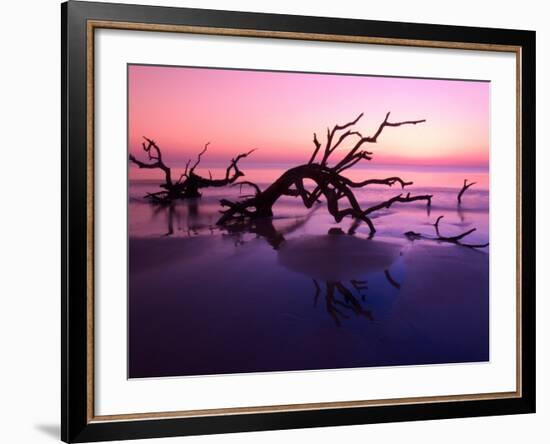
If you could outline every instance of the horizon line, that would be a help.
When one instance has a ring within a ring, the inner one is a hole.
[[[411,163],[363,163],[354,167],[359,169],[370,168],[377,168],[381,167],[386,168],[425,168],[438,169],[447,168],[458,169],[463,168],[490,170],[490,164],[449,164],[445,163],[439,164]],[[307,159],[303,162],[289,161],[254,161],[248,160],[242,163],[241,167],[245,168],[245,164],[249,168],[255,169],[262,168],[273,168],[281,166],[287,167],[291,165],[297,166],[306,163]],[[226,168],[230,161],[220,161],[203,161],[198,167],[199,169],[204,168]],[[175,161],[170,168],[185,168],[187,161]],[[130,166],[133,168],[140,169],[136,166],[132,164]]]

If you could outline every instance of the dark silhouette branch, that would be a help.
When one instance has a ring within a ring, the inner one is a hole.
[[[361,160],[364,159],[371,160],[372,153],[367,151],[360,151],[361,146],[366,143],[377,143],[378,138],[386,127],[398,127],[404,125],[414,125],[425,122],[425,119],[396,122],[389,122],[390,111],[388,112],[385,117],[384,121],[379,126],[374,135],[366,137],[361,136],[359,140],[343,159],[335,166],[338,171],[342,171],[351,167]],[[361,113],[354,123],[356,123],[362,115]]]
[[[147,198],[154,202],[166,204],[178,199],[193,198],[201,197],[200,189],[210,187],[220,187],[232,184],[239,178],[245,175],[239,168],[238,162],[249,155],[256,150],[240,154],[231,160],[222,179],[214,179],[209,170],[209,177],[204,177],[196,173],[196,169],[200,165],[203,155],[207,152],[210,142],[206,143],[193,164],[191,166],[191,160],[187,161],[184,171],[175,183],[172,179],[172,175],[171,168],[164,163],[161,150],[153,140],[144,137],[147,143],[142,143],[142,148],[147,154],[149,162],[145,162],[138,159],[131,153],[128,159],[140,168],[155,169],[159,169],[163,171],[165,176],[165,182],[158,185],[164,190],[146,194]]]
[[[467,179],[464,179],[464,183],[462,188],[458,194],[457,197],[458,202],[460,205],[463,194],[472,186],[476,184],[476,182],[467,183]]]
[[[410,124],[415,125],[419,123],[423,123],[427,121],[425,119],[419,120],[415,120],[405,121],[393,123],[388,121],[389,115],[390,117],[390,112],[388,112],[383,122],[382,122],[374,136],[371,137],[369,141],[371,143],[376,143],[378,137],[382,132],[385,127],[398,127],[398,126]]]
[[[204,147],[202,151],[197,155],[197,158],[195,162],[187,174],[187,167],[186,170],[186,175],[191,174],[193,174],[196,167],[200,164],[202,156],[207,150],[210,143],[211,142],[207,142]]]
[[[223,208],[218,224],[223,225],[235,218],[256,218],[273,216],[273,206],[281,196],[291,196],[300,198],[305,207],[309,208],[324,197],[329,212],[338,223],[346,216],[361,221],[368,225],[371,234],[374,234],[376,230],[372,221],[367,215],[388,207],[398,202],[426,201],[429,208],[432,195],[413,196],[400,194],[389,200],[365,209],[361,207],[353,190],[371,185],[383,185],[392,186],[397,183],[403,188],[413,184],[398,177],[391,177],[384,179],[372,179],[356,182],[344,176],[343,172],[351,168],[364,159],[371,160],[373,153],[361,148],[365,143],[376,143],[380,135],[386,127],[396,127],[410,124],[415,125],[426,120],[411,120],[396,122],[389,122],[390,113],[387,113],[384,120],[372,136],[365,137],[360,132],[350,129],[363,117],[362,113],[353,120],[342,125],[336,125],[331,129],[327,129],[327,136],[324,148],[319,141],[315,132],[313,138],[314,148],[308,163],[290,168],[264,190],[251,182],[245,182],[255,190],[256,194],[234,202],[224,198],[220,202]],[[335,150],[353,137],[358,138],[339,162],[331,166],[330,161]],[[306,181],[313,183],[313,187],[306,187]]]
[[[252,187],[255,191],[255,193],[256,195],[261,193],[261,191],[260,187],[256,184],[250,181],[240,181],[232,184],[232,186],[239,186],[240,190],[241,193],[242,191],[242,186],[245,185]]]
[[[345,138],[352,134],[350,131],[342,134],[336,145],[332,146],[333,139],[337,132],[345,129],[356,124],[363,115],[362,112],[356,119],[343,125],[335,125],[332,130],[327,129],[327,141],[325,145],[324,153],[321,164],[325,166],[330,156]]]
[[[366,215],[384,208],[390,208],[393,204],[398,202],[403,203],[412,202],[416,201],[423,200],[427,201],[427,205],[430,206],[431,202],[432,195],[426,195],[410,196],[410,193],[407,193],[406,197],[400,194],[386,201],[370,207],[364,211],[365,215]]]
[[[443,242],[450,243],[458,245],[469,248],[476,249],[485,248],[489,246],[489,242],[481,244],[476,244],[466,243],[461,240],[463,239],[477,230],[476,227],[454,236],[445,236],[441,234],[439,226],[440,222],[444,216],[439,216],[434,224],[433,223],[436,234],[435,237],[426,236],[419,233],[412,231],[405,232],[405,236],[411,240],[425,239],[430,240],[434,240],[439,242]]]
[[[313,163],[314,160],[317,155],[319,150],[321,147],[321,145],[317,138],[317,136],[315,132],[313,140],[315,147],[315,148],[310,159],[308,163],[310,164]]]
[[[413,182],[404,182],[401,178],[397,177],[391,177],[384,179],[370,179],[360,182],[354,182],[346,178],[343,178],[347,185],[353,188],[359,188],[374,184],[385,185],[392,187],[395,183],[399,183],[402,189],[413,184]]]
[[[146,152],[148,156],[148,160],[153,161],[149,163],[143,162],[134,157],[131,153],[129,159],[140,168],[153,169],[159,169],[163,171],[165,175],[165,187],[169,187],[172,186],[171,169],[163,162],[161,150],[153,140],[144,137],[148,144],[142,143],[142,149]]]

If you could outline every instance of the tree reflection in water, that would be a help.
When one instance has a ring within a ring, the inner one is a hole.
[[[291,271],[305,275],[312,279],[315,288],[314,306],[318,306],[319,298],[324,297],[324,307],[337,326],[341,326],[344,319],[349,319],[352,314],[373,321],[372,311],[364,307],[369,282],[356,277],[381,271],[389,285],[399,290],[401,286],[391,275],[390,268],[398,257],[400,248],[396,245],[377,241],[359,238],[352,235],[343,234],[342,230],[330,229],[328,235],[306,236],[286,239],[289,235],[305,224],[312,213],[277,230],[271,218],[250,220],[242,219],[225,227],[229,234],[237,238],[236,244],[246,243],[243,234],[252,233],[263,239],[277,252],[279,264]]]
[[[363,316],[373,321],[371,310],[365,309],[350,289],[345,286],[342,282],[324,282],[324,287],[325,307],[327,312],[333,319],[337,326],[341,326],[341,320],[350,318],[349,313],[359,316]],[[323,292],[317,280],[313,279],[315,287],[314,306],[316,306],[320,296]],[[350,280],[350,282],[354,289],[360,293],[362,291],[357,288],[366,288],[367,281]],[[360,294],[361,299],[364,301],[364,295]],[[360,283],[361,287],[356,286]]]
[[[189,198],[180,202],[173,202],[156,204],[152,213],[153,219],[160,217],[166,217],[167,231],[162,236],[170,236],[174,235],[176,231],[184,231],[188,236],[199,235],[202,230],[208,228],[213,235],[213,227],[206,225],[202,220],[201,216],[199,199],[195,198]]]
[[[297,230],[305,225],[313,215],[318,206],[304,216],[287,219],[260,218],[256,219],[238,218],[220,228],[201,224],[200,211],[200,203],[194,199],[190,199],[185,202],[186,209],[185,214],[174,203],[157,207],[155,215],[165,214],[168,228],[165,236],[172,236],[176,229],[181,231],[183,225],[189,236],[205,233],[205,227],[212,234],[220,233],[232,239],[235,246],[241,246],[254,239],[261,239],[268,243],[277,254],[278,263],[290,271],[304,275],[311,279],[314,285],[314,306],[318,307],[320,299],[324,298],[324,307],[337,326],[341,326],[343,321],[353,316],[374,320],[372,312],[364,306],[367,301],[368,281],[357,277],[381,272],[389,285],[399,291],[402,285],[391,275],[390,268],[400,254],[400,247],[396,245],[346,234],[341,229],[331,228],[326,235],[290,237]],[[277,228],[274,222],[280,222]]]

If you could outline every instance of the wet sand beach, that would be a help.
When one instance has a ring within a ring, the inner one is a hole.
[[[450,235],[475,227],[477,231],[471,235],[471,242],[488,241],[488,191],[482,187],[469,191],[463,206],[456,205],[456,190],[447,186],[422,186],[410,190],[418,193],[431,192],[436,196],[430,211],[421,203],[403,204],[380,212],[373,220],[379,232],[369,240],[367,226],[360,226],[355,235],[331,234],[348,228],[352,220],[336,224],[323,205],[308,211],[294,198],[281,199],[274,220],[260,221],[249,229],[221,229],[215,226],[221,197],[236,197],[237,188],[208,190],[200,200],[180,202],[170,207],[154,207],[141,198],[151,182],[131,182],[129,210],[129,378],[404,365],[438,364],[488,361],[489,354],[489,248],[476,250],[425,239],[410,241],[403,234],[411,229],[428,237],[434,235],[433,222],[440,214],[444,216],[440,229]],[[366,203],[398,194],[399,190],[380,187],[361,192],[360,199]]]

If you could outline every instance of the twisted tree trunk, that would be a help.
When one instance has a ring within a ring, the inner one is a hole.
[[[263,191],[253,182],[240,182],[241,185],[250,185],[256,193],[253,197],[237,201],[221,199],[221,205],[226,208],[218,221],[218,225],[224,225],[239,217],[252,218],[273,216],[273,205],[283,196],[299,197],[308,209],[324,195],[328,210],[337,223],[347,216],[366,223],[373,235],[376,230],[369,215],[374,212],[400,202],[426,201],[429,207],[432,195],[415,196],[399,194],[388,200],[363,210],[352,190],[375,184],[381,184],[391,186],[398,183],[404,188],[413,182],[406,182],[397,176],[384,179],[371,179],[360,182],[355,182],[341,174],[363,160],[371,160],[372,153],[360,148],[366,143],[375,143],[385,127],[396,127],[409,124],[414,125],[425,122],[425,120],[394,122],[388,122],[389,112],[385,118],[373,136],[364,137],[360,132],[348,130],[344,134],[340,132],[356,124],[363,115],[358,116],[354,121],[341,125],[334,126],[332,130],[327,130],[327,139],[322,155],[319,156],[322,146],[315,133],[313,140],[315,148],[308,163],[294,167],[286,171]],[[328,165],[337,147],[350,137],[359,137],[356,142],[336,164]],[[305,184],[306,179],[316,184],[312,190],[308,190]],[[345,208],[340,208],[341,201],[345,204]],[[334,144],[336,134],[340,135]]]

